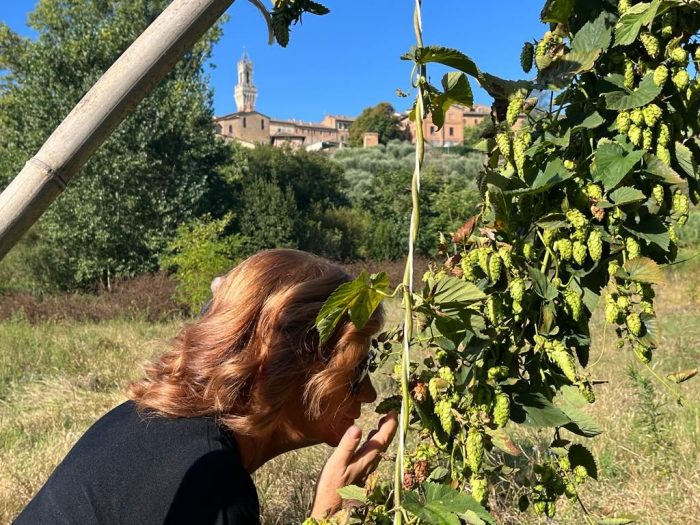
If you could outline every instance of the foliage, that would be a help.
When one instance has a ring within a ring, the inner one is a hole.
[[[350,128],[349,141],[350,146],[359,147],[363,146],[363,137],[366,132],[375,132],[379,134],[379,143],[386,144],[391,140],[402,139],[404,134],[399,125],[400,121],[392,105],[386,102],[382,102],[372,107],[365,108],[353,123]]]
[[[688,221],[689,201],[697,203],[700,153],[699,89],[698,78],[700,11],[695,3],[676,1],[642,3],[597,1],[583,3],[547,1],[541,17],[551,27],[534,46],[532,59],[538,71],[535,81],[508,82],[483,72],[464,54],[447,48],[421,46],[419,2],[415,25],[419,45],[402,58],[415,62],[417,98],[411,117],[419,130],[427,112],[439,123],[450,102],[471,97],[465,75],[473,76],[494,98],[496,136],[488,142],[489,157],[478,184],[483,198],[481,211],[442,242],[443,263],[427,272],[418,291],[406,279],[402,285],[407,318],[396,343],[403,339],[396,379],[402,395],[399,450],[392,498],[386,491],[367,495],[369,509],[357,514],[358,522],[383,523],[373,514],[381,507],[380,519],[435,524],[481,523],[485,520],[440,504],[452,490],[468,491],[479,504],[488,506],[489,486],[510,468],[503,456],[519,454],[508,430],[514,425],[551,430],[551,439],[542,456],[520,475],[524,492],[519,507],[553,519],[562,496],[580,503],[586,523],[632,522],[627,518],[594,518],[581,503],[582,487],[588,478],[598,479],[597,460],[584,444],[572,442],[572,435],[590,439],[601,432],[583,408],[596,400],[595,380],[587,370],[591,342],[589,326],[593,309],[602,297],[606,320],[618,335],[618,345],[647,366],[660,342],[652,289],[663,277],[658,265],[673,262],[678,252],[676,229]],[[552,111],[515,130],[513,116],[536,105],[527,99],[536,90],[556,90]],[[436,62],[458,70],[443,77],[442,91],[429,83],[425,64]],[[450,487],[434,503],[423,482],[434,478]],[[420,443],[411,451],[404,448],[404,432],[414,430]],[[682,402],[675,378],[658,379]],[[420,347],[429,357],[411,364],[410,355]],[[419,209],[413,205],[411,236],[416,234]],[[423,161],[423,147],[419,137],[416,157],[419,168]],[[414,203],[418,196],[417,171],[411,186]],[[691,378],[695,370],[682,372],[678,379]],[[695,61],[693,79],[687,71],[690,61]],[[424,511],[435,505],[440,512]]]
[[[177,283],[176,290],[176,298],[190,307],[191,311],[197,311],[211,295],[209,284],[213,278],[226,272],[238,263],[243,252],[244,238],[239,235],[224,235],[234,216],[229,213],[217,220],[206,215],[178,227],[176,236],[169,242],[165,254],[161,260],[162,269],[173,270],[173,276]]]
[[[183,58],[166,78],[129,116],[78,174],[62,197],[51,206],[41,221],[39,230],[49,259],[57,267],[64,268],[69,278],[56,283],[62,288],[91,284],[97,279],[108,281],[116,275],[128,275],[157,268],[157,256],[180,223],[193,217],[205,209],[221,214],[221,202],[216,202],[225,186],[215,169],[227,159],[227,149],[213,135],[211,95],[203,67],[220,32],[217,25]],[[29,24],[39,34],[36,40],[21,38],[4,25],[0,28],[0,62],[5,70],[0,81],[0,103],[2,107],[0,126],[0,185],[4,186],[35,153],[51,132],[109,66],[155,18],[167,4],[166,0],[125,2],[80,0],[71,2],[41,0],[29,17]]]

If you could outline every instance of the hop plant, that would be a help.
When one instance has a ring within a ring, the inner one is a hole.
[[[600,230],[592,230],[588,238],[588,243],[587,243],[589,255],[593,261],[598,261],[601,259],[603,247],[602,234]]]
[[[454,416],[452,412],[452,405],[450,400],[445,399],[441,399],[435,403],[435,413],[438,417],[442,428],[448,435],[452,432],[454,421]]]
[[[663,186],[659,184],[658,184],[653,187],[652,192],[652,196],[659,206],[661,206],[664,204],[664,200],[665,194]]]
[[[471,494],[474,499],[482,506],[486,504],[488,497],[488,487],[487,480],[483,477],[476,475],[472,475],[470,479],[470,484]]]
[[[635,124],[631,124],[628,131],[628,136],[632,144],[639,147],[642,143],[642,129]]]
[[[438,371],[438,376],[446,382],[449,386],[454,386],[455,378],[454,373],[450,367],[444,366],[446,367],[441,367]]]
[[[673,83],[680,92],[685,91],[688,87],[690,80],[689,74],[685,69],[681,69],[674,74],[672,80]]]
[[[564,293],[564,301],[568,308],[570,314],[572,318],[576,321],[580,319],[582,308],[582,303],[581,298],[578,293],[571,289],[567,289]]]
[[[502,246],[498,251],[498,255],[502,261],[504,267],[508,269],[512,268],[512,256],[510,247]]]
[[[510,417],[510,399],[507,393],[501,392],[496,395],[494,405],[493,414],[494,422],[499,426],[505,426]]]
[[[663,145],[657,144],[656,155],[663,163],[670,166],[671,164],[671,154],[669,149]]]
[[[669,144],[671,137],[671,132],[667,123],[661,122],[659,125],[657,139],[657,145],[665,147]]]
[[[498,281],[500,277],[501,273],[501,269],[502,263],[501,259],[498,255],[494,254],[489,258],[488,273],[489,277],[493,283]]]
[[[587,249],[586,245],[582,242],[577,240],[573,244],[573,258],[576,263],[580,265],[583,265],[585,261],[587,253]]]
[[[603,192],[601,186],[595,183],[590,183],[586,185],[585,191],[588,197],[593,200],[599,200],[603,198]]]
[[[508,366],[502,365],[498,365],[500,366],[495,366],[490,368],[487,372],[487,376],[489,380],[496,380],[496,381],[504,379],[509,376],[510,370]]]
[[[630,113],[627,111],[620,111],[616,118],[616,122],[619,133],[628,133],[630,126],[631,121],[630,117]]]
[[[588,476],[588,472],[584,465],[577,465],[574,469],[574,473],[575,479],[577,484],[580,484],[584,482]]]
[[[631,237],[627,237],[625,243],[626,247],[627,255],[629,259],[633,259],[640,256],[640,246],[638,242],[635,238]]]
[[[638,126],[642,125],[644,121],[644,114],[642,109],[640,108],[634,108],[630,113],[630,119],[632,123]]]
[[[659,120],[663,114],[661,108],[657,105],[652,103],[646,106],[642,111],[645,124],[650,128],[653,128]]]
[[[474,474],[479,472],[483,463],[484,455],[484,450],[483,435],[475,428],[473,427],[469,430],[466,442],[466,447],[468,463],[471,470]]]
[[[642,134],[642,148],[648,150],[652,150],[654,135],[652,129],[648,128],[644,128]]]
[[[572,382],[576,381],[577,377],[575,361],[573,355],[563,348],[563,344],[547,350],[547,355],[552,363],[554,363],[562,372],[567,379]]]
[[[530,42],[526,42],[523,46],[520,56],[520,61],[522,69],[525,73],[529,73],[532,68],[534,56],[534,45]]]
[[[506,116],[506,120],[509,125],[514,125],[523,109],[524,102],[524,98],[520,96],[515,96],[510,102],[507,109]]]
[[[489,258],[490,252],[488,248],[484,247],[480,247],[478,250],[478,265],[485,275],[489,275]]]
[[[653,81],[656,86],[663,87],[667,80],[668,79],[669,71],[666,65],[662,64],[655,69],[653,77]]]
[[[566,261],[570,261],[573,256],[573,245],[570,239],[566,238],[563,238],[556,241],[554,249],[559,252],[562,260]]]
[[[506,159],[510,158],[511,151],[511,147],[509,134],[503,131],[496,134],[496,143],[499,150],[502,156]]]
[[[499,297],[495,295],[490,295],[486,300],[486,305],[487,317],[492,324],[497,325],[502,321],[503,317],[503,311],[502,304]]]
[[[689,213],[689,201],[687,196],[680,191],[676,191],[673,196],[672,209],[675,215],[678,216],[677,222],[681,225],[685,224],[687,221]]]
[[[566,218],[572,225],[576,230],[581,230],[585,228],[588,222],[584,214],[577,209],[573,208],[566,211]]]
[[[630,308],[631,304],[629,298],[625,296],[621,295],[616,299],[616,303],[619,309],[623,312],[625,312]]]
[[[683,48],[679,47],[675,47],[669,51],[669,55],[670,59],[675,63],[683,67],[686,67],[688,63],[688,57],[687,53]]]
[[[629,0],[619,0],[618,3],[618,11],[620,15],[624,14],[630,7],[630,3]]]
[[[628,59],[625,59],[624,66],[624,79],[623,83],[624,87],[630,90],[634,89],[635,85],[635,76],[634,65],[632,61]]]
[[[524,243],[522,249],[523,256],[528,260],[530,260],[535,256],[535,252],[534,247],[531,243],[527,242],[529,243]]]
[[[658,57],[660,50],[660,46],[659,39],[655,36],[649,33],[643,33],[638,36],[643,45],[648,55],[653,59]]]
[[[621,312],[616,302],[612,296],[608,295],[606,296],[605,313],[605,317],[607,322],[611,324],[618,324]]]

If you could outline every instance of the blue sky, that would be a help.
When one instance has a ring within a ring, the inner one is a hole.
[[[214,108],[217,116],[235,111],[233,96],[236,64],[245,46],[255,66],[254,79],[258,89],[257,110],[273,117],[320,121],[324,114],[357,115],[365,107],[384,101],[392,103],[397,110],[405,110],[410,102],[397,97],[396,88],[410,91],[409,78],[412,64],[398,59],[415,41],[412,22],[414,0],[322,0],[332,11],[322,18],[307,14],[300,25],[293,27],[290,44],[286,49],[267,45],[267,29],[259,12],[247,0],[237,0],[228,11],[229,19],[224,28],[224,35],[215,48],[212,62],[216,66],[208,72],[214,92]],[[424,43],[458,48],[473,58],[483,70],[507,78],[522,78],[518,55],[523,42],[540,36],[546,28],[537,19],[543,0],[502,0],[495,2],[468,0],[423,0]],[[25,24],[27,13],[33,10],[37,0],[0,0],[0,19],[21,34],[33,36]],[[482,91],[475,89],[475,102],[490,103],[488,96]],[[438,85],[442,71],[432,67],[432,81]]]

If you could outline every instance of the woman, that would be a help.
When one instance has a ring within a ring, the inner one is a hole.
[[[250,474],[270,459],[291,450],[322,443],[337,447],[325,466],[318,481],[311,516],[320,518],[341,506],[337,488],[361,481],[372,471],[393,438],[397,424],[395,414],[385,416],[361,447],[361,430],[354,425],[363,403],[373,402],[377,395],[365,371],[371,335],[381,327],[381,310],[359,331],[345,318],[327,342],[321,345],[314,324],[322,304],[339,285],[351,279],[343,270],[327,261],[296,250],[270,250],[254,255],[232,270],[220,283],[204,316],[182,328],[169,352],[146,367],[145,379],[130,385],[131,400],[113,409],[88,430],[17,519],[15,524],[225,524],[234,525],[259,523],[259,505]]]

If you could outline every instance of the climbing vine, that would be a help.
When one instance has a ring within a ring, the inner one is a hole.
[[[415,3],[416,46],[401,58],[414,62],[413,83],[417,96],[411,116],[417,130],[416,167],[412,182],[414,203],[405,278],[400,286],[405,314],[403,328],[379,337],[377,347],[401,356],[395,371],[400,394],[382,403],[379,409],[402,406],[394,485],[372,478],[366,487],[344,488],[343,496],[363,504],[332,519],[339,523],[418,523],[450,525],[496,523],[487,508],[492,481],[507,470],[507,456],[520,453],[510,430],[517,425],[552,429],[548,449],[519,474],[524,493],[518,506],[554,518],[561,497],[577,501],[587,524],[633,523],[626,517],[599,519],[586,511],[582,485],[598,476],[594,456],[585,445],[572,442],[572,435],[591,439],[602,431],[581,408],[596,401],[596,382],[589,372],[591,314],[601,301],[608,330],[616,334],[620,351],[633,353],[647,368],[660,341],[654,308],[654,285],[662,282],[661,266],[677,259],[677,228],[686,222],[691,201],[698,204],[700,147],[700,42],[700,3],[696,0],[656,0],[649,2],[598,0],[547,0],[540,17],[549,27],[540,39],[524,44],[520,58],[524,72],[537,71],[535,80],[507,81],[481,71],[470,58],[455,49],[422,45],[420,0]],[[438,127],[452,103],[472,104],[470,78],[477,81],[494,99],[492,114],[496,132],[482,144],[488,158],[479,182],[483,201],[480,213],[440,240],[441,263],[432,266],[417,289],[412,285],[412,247],[418,232],[418,202],[423,151],[422,123],[427,114]],[[362,276],[331,295],[318,319],[322,339],[344,313],[361,323],[388,292],[384,276]],[[430,84],[426,69],[433,62],[454,69],[443,76],[440,88]],[[681,400],[677,384],[693,376],[695,371],[683,371],[659,380]]]

